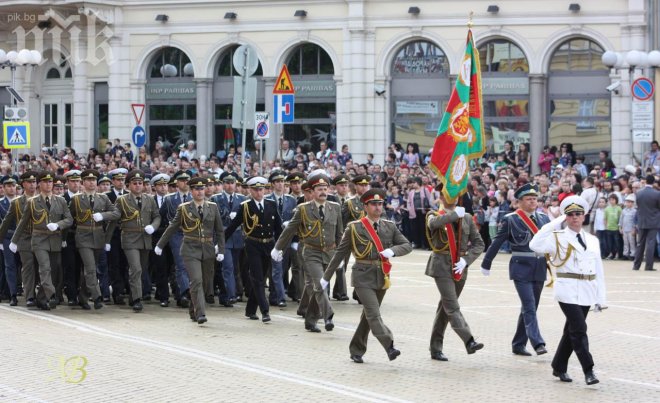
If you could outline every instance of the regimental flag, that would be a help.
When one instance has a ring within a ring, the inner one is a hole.
[[[443,193],[448,202],[452,202],[467,191],[467,186],[470,160],[479,158],[485,153],[485,145],[483,129],[482,86],[478,51],[475,47],[471,30],[468,30],[466,49],[461,64],[455,87],[453,91],[439,127],[438,134],[434,144],[431,160],[431,167],[436,173],[444,185]]]
[[[230,146],[236,145],[235,140],[235,134],[231,126],[232,125],[226,125],[224,132],[224,142],[225,150],[228,151]]]

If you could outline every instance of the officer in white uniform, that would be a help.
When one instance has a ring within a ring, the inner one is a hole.
[[[562,201],[560,208],[562,215],[542,227],[530,242],[530,248],[537,253],[545,253],[549,264],[555,268],[557,278],[554,284],[554,295],[566,317],[566,322],[563,334],[552,362],[553,374],[563,382],[573,381],[566,372],[570,355],[575,352],[582,367],[588,386],[599,382],[593,371],[594,362],[590,353],[587,332],[586,318],[591,305],[594,305],[594,312],[599,312],[606,302],[605,282],[598,238],[582,230],[582,224],[590,206],[579,196],[569,196]]]

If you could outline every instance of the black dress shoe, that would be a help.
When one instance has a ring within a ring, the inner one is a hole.
[[[102,309],[104,305],[103,305],[101,296],[100,298],[99,296],[94,302],[94,308],[95,310]]]
[[[247,317],[251,320],[259,320],[259,317],[255,314],[246,314],[246,318]]]
[[[547,353],[548,352],[546,348],[545,349],[545,345],[541,344],[535,348],[536,355],[542,355]]]
[[[230,301],[230,300],[222,302],[221,301],[221,305],[224,307],[228,307],[229,308],[233,307],[233,305]]]
[[[110,303],[111,300],[110,297],[103,297],[103,303],[107,304]]]
[[[78,302],[77,301],[73,299],[69,299],[67,303],[68,306],[71,307],[76,307],[74,306],[78,305]]]
[[[160,302],[160,306],[166,308],[164,307],[169,307],[169,300],[164,300]]]
[[[26,306],[29,308],[36,307],[37,305],[34,299],[33,298],[29,298],[26,302]]]
[[[114,304],[117,305],[125,305],[126,303],[125,299],[123,297],[119,296],[114,298]]]
[[[270,322],[271,320],[270,315],[269,317],[269,313],[266,313],[262,314],[262,322]]]
[[[305,325],[305,329],[313,333],[319,333],[322,331],[315,325]]]
[[[199,324],[203,324],[203,323],[207,322],[207,320],[206,316],[202,315],[201,316],[197,318],[197,323]]]
[[[285,301],[281,301],[276,305],[279,307],[287,307],[287,305]]]
[[[388,357],[390,361],[391,361],[397,358],[401,353],[398,349],[394,348],[392,343],[392,345],[388,348],[387,353]]]
[[[334,328],[334,324],[332,320],[333,319],[327,319],[329,320],[325,320],[325,327],[326,331],[332,331]]]
[[[58,302],[56,298],[52,296],[48,302],[49,307],[52,309],[56,309]]]
[[[16,306],[18,305],[18,301],[16,295],[14,295],[10,297],[10,306]]]
[[[87,302],[83,301],[79,303],[79,306],[84,310],[91,310],[91,308],[89,304]]]
[[[593,385],[599,383],[599,381],[593,372],[594,371],[588,371],[585,375],[585,381],[587,385]]]
[[[152,297],[150,294],[146,294],[148,295],[144,295],[142,298],[143,301],[151,301]]]
[[[650,269],[645,269],[645,271],[657,271],[657,269],[652,268]],[[596,381],[598,381],[597,379]]]
[[[561,382],[572,382],[572,378],[565,372],[560,372],[553,370],[553,376],[558,377]]]
[[[350,298],[346,295],[342,295],[339,297],[339,301],[348,301],[349,299]]]
[[[517,348],[513,348],[512,352],[516,355],[527,356],[531,356],[532,354],[528,351],[527,351],[525,347],[515,347]]]
[[[444,361],[448,361],[448,358],[442,353],[444,352],[438,351],[440,352],[435,352],[431,353],[431,358],[434,360]]]
[[[233,305],[234,304],[238,302],[237,298],[230,298],[228,301],[228,302],[232,307]]]
[[[472,339],[466,344],[466,349],[468,354],[473,354],[484,347],[483,343],[478,343]]]
[[[137,312],[141,312],[143,310],[143,306],[140,300],[136,300],[133,304],[132,307],[133,311],[137,313]]]
[[[37,301],[36,303],[36,307],[40,309],[40,310],[49,311],[51,310],[50,306],[46,303],[42,303]]]
[[[215,303],[215,299],[213,295],[210,295],[206,296],[206,303],[209,304],[213,304]]]
[[[362,356],[358,355],[351,355],[350,358],[354,363],[359,363],[359,364],[363,363],[363,361]]]
[[[190,304],[190,302],[188,298],[184,296],[180,298],[180,306],[183,308],[188,308]]]

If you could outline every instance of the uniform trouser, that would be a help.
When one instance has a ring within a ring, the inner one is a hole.
[[[52,298],[55,296],[56,290],[52,280],[52,266],[55,266],[55,262],[61,261],[61,252],[53,252],[41,249],[38,249],[33,251],[39,268],[40,287],[36,298],[40,303],[45,304]]]
[[[106,297],[110,298],[110,291],[109,287],[110,283],[109,281],[108,264],[108,253],[104,249],[100,255],[99,255],[97,263],[97,279],[98,277],[101,292],[104,298]]]
[[[149,266],[143,266],[142,275],[141,274],[142,291],[142,295],[145,296],[149,296],[151,295],[152,287],[153,284],[151,274],[149,268]]]
[[[304,269],[307,273],[305,285],[306,293],[309,300],[305,315],[305,326],[314,326],[320,318],[327,320],[331,319],[334,315],[328,295],[322,288],[320,284],[320,280],[323,276],[326,266],[320,261],[313,259],[306,259]]]
[[[78,252],[79,252],[83,265],[83,277],[81,278],[80,297],[80,302],[87,302],[90,296],[90,295],[95,302],[99,296],[100,297],[101,293],[96,271],[98,260],[103,251],[102,249],[84,248],[79,248]]]
[[[657,228],[644,228],[639,230],[639,243],[635,254],[635,258],[633,266],[634,269],[639,269],[644,257],[645,265],[645,269],[649,270],[653,268],[656,238]]]
[[[433,326],[430,343],[430,349],[431,353],[442,352],[443,346],[444,335],[448,322],[453,328],[465,345],[472,337],[471,331],[460,310],[458,299],[465,285],[468,270],[464,270],[461,280],[457,282],[451,277],[435,277],[434,279],[441,296],[436,313]]]
[[[387,290],[358,287],[354,287],[363,305],[363,309],[358,326],[349,345],[349,350],[351,355],[364,355],[367,349],[367,341],[370,330],[380,343],[386,350],[393,344],[393,335],[389,328],[384,324],[380,314],[380,305]]]
[[[190,309],[195,319],[205,315],[205,289],[208,284],[213,284],[213,276],[215,259],[212,257],[203,260],[190,257],[184,257],[184,262],[190,282],[191,304],[192,302]]]
[[[17,278],[18,276],[15,255],[9,248],[9,244],[12,243],[10,239],[5,238],[3,242],[4,252],[3,250],[4,268],[5,278],[8,285],[9,292],[10,296],[15,296],[17,293],[18,285]]]
[[[281,301],[285,301],[285,291],[283,279],[283,261],[273,261],[272,259],[271,264],[272,269],[271,272],[271,279],[273,287],[272,295],[268,295],[271,303],[276,304]]]
[[[225,249],[224,259],[222,262],[222,276],[224,283],[227,299],[231,299],[236,298],[237,294],[236,277],[237,269],[239,269],[240,255],[243,249],[244,248],[226,248]],[[238,275],[240,278],[240,270],[238,270]]]
[[[289,286],[287,292],[290,298],[302,301],[302,296],[304,288],[304,273],[301,267],[302,258],[300,254],[303,247],[300,243],[297,250],[289,247],[288,253],[284,255],[285,259],[289,258],[289,264],[291,272]]]
[[[115,300],[121,295],[125,293],[128,282],[128,264],[126,255],[121,244],[121,240],[119,235],[113,235],[111,242],[111,249],[108,255],[108,271],[110,283],[112,287],[112,295]]]
[[[534,348],[546,344],[540,333],[536,312],[540,301],[540,297],[543,287],[543,281],[526,281],[514,280],[515,287],[522,304],[517,326],[517,329],[512,341],[512,345],[513,349],[526,347],[528,339]]]
[[[74,237],[67,237],[67,247],[61,249],[64,286],[66,289],[67,300],[72,301],[76,301],[78,296],[78,287],[81,282],[80,271],[81,273],[81,263],[76,248]]]
[[[63,301],[63,295],[64,279],[62,263],[62,257],[61,252],[58,252],[58,259],[50,259],[51,271],[51,279],[52,283],[55,288],[56,297],[59,302]],[[76,285],[76,296],[77,294],[77,289],[78,285]]]
[[[35,288],[36,284],[35,275],[35,266],[34,253],[30,250],[18,250],[21,259],[22,265],[21,273],[23,282],[26,300],[33,299],[35,298]]]
[[[129,278],[130,292],[131,296],[130,301],[135,302],[142,298],[142,269],[148,267],[148,259],[150,250],[144,249],[126,249],[125,252],[129,268]]]
[[[170,295],[168,282],[170,270],[170,262],[171,252],[169,246],[165,246],[163,249],[163,253],[159,256],[152,251],[150,252],[149,259],[149,263],[153,273],[153,278],[156,285],[156,291],[159,301],[168,301]],[[153,247],[155,246],[158,238],[154,237]]]
[[[347,296],[346,272],[346,268],[348,263],[349,258],[346,258],[343,263],[343,267],[336,271],[335,281],[332,293],[333,298],[338,299],[343,296]]]
[[[305,285],[307,282],[308,275],[305,270],[302,269],[302,266],[299,266],[299,274],[298,272],[299,283],[301,287],[298,292],[299,292],[299,305],[297,310],[297,314],[301,316],[305,316],[307,311],[310,300],[308,292],[312,288],[308,289]],[[304,261],[302,254],[303,247],[299,247],[299,248],[296,252],[296,258],[299,263]]]
[[[270,252],[273,247],[273,242],[264,244],[246,240],[246,245],[245,250],[247,254],[249,269],[249,275],[251,286],[248,296],[248,300],[246,306],[246,315],[251,315],[255,313],[258,306],[262,314],[269,313],[269,305],[265,295],[265,274],[271,261]]]
[[[177,300],[178,300],[187,293],[190,287],[190,281],[185,266],[184,260],[180,254],[180,250],[183,239],[183,233],[177,233],[172,236],[169,243],[175,263],[176,277],[177,282],[180,292],[179,296],[177,296]]]
[[[630,256],[635,257],[636,243],[635,236],[632,231],[628,231],[623,233],[623,256]]]
[[[556,371],[564,373],[567,372],[568,361],[572,353],[575,352],[578,359],[585,374],[593,369],[594,363],[589,348],[586,319],[590,306],[584,306],[559,302],[559,304],[566,318],[563,334],[558,346],[552,362],[552,368]]]

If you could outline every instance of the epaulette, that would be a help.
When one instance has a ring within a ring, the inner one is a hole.
[[[339,203],[331,201],[326,200],[326,203],[330,203],[331,205],[335,205],[341,207]]]
[[[207,200],[207,202],[208,204],[217,205],[215,202]]]
[[[504,216],[507,217],[514,215],[516,216],[518,215],[515,211],[510,213],[509,213]]]
[[[242,205],[250,201],[252,199],[248,199],[240,203]]]
[[[284,194],[283,198],[284,196],[284,198],[288,197],[294,200],[295,200],[297,199],[293,196],[289,194]]]

